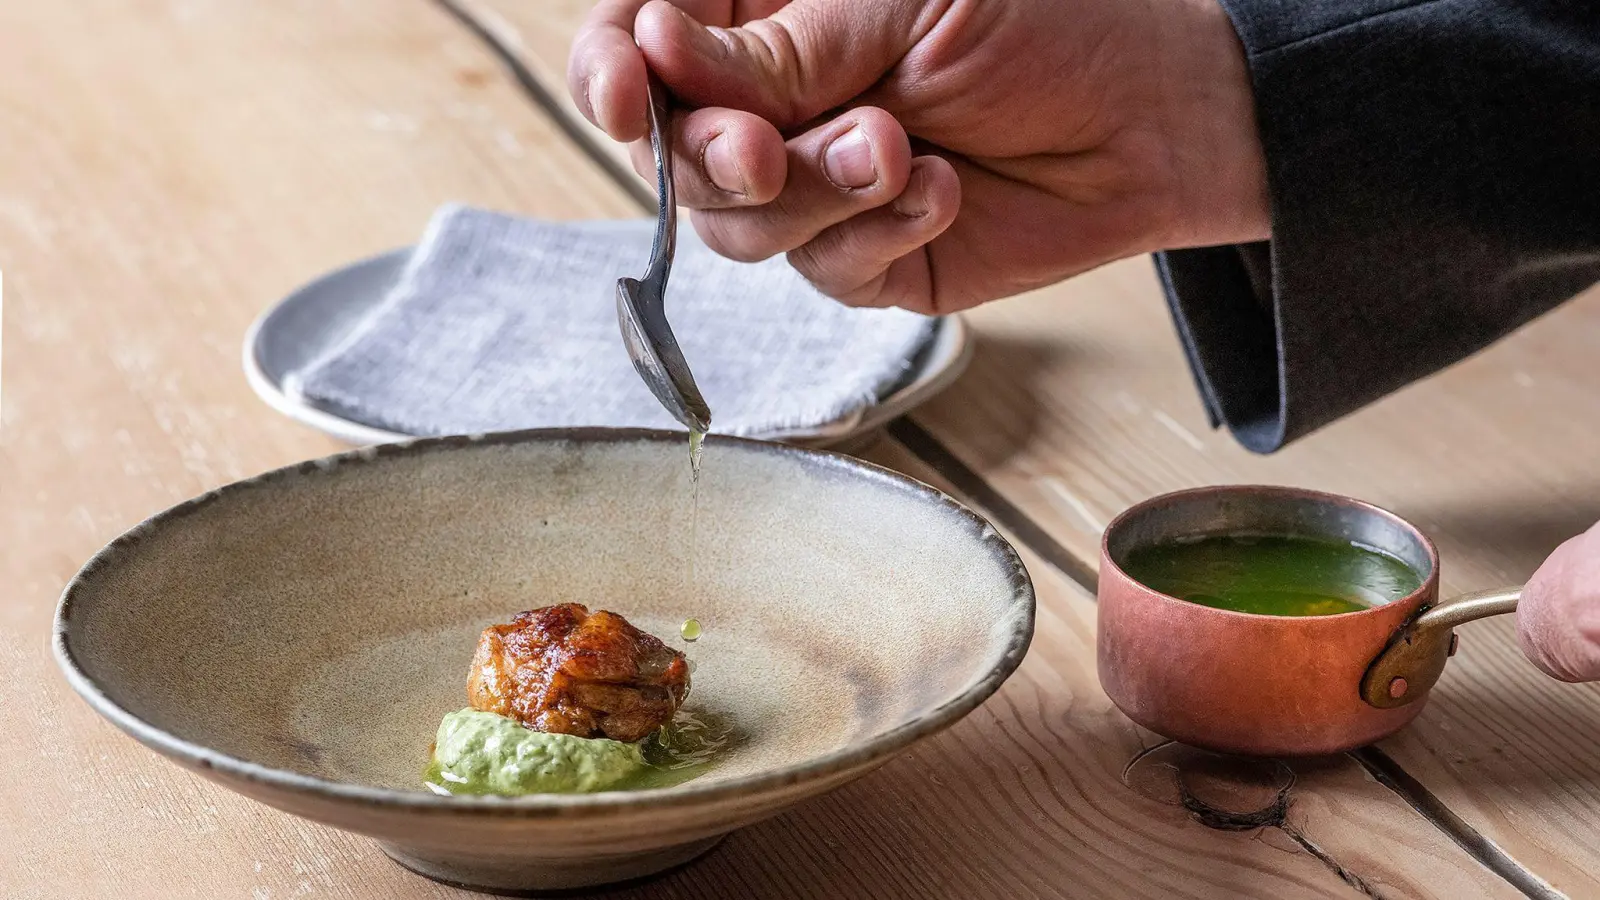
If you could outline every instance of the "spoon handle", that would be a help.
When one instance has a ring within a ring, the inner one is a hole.
[[[647,111],[651,146],[655,164],[658,199],[657,226],[648,269],[644,280],[655,284],[664,289],[674,257],[677,220],[674,181],[672,170],[672,126],[670,96],[665,87],[653,73],[649,73],[647,83],[649,102]]]

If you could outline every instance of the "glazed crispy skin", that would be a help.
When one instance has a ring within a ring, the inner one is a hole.
[[[670,721],[689,691],[689,673],[685,657],[616,614],[602,610],[592,613],[581,604],[563,604],[522,612],[509,624],[492,625],[482,632],[469,675],[468,694],[471,707],[513,718],[532,730],[634,742]]]

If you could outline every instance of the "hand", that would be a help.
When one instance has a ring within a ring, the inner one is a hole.
[[[675,118],[677,190],[699,233],[717,252],[747,262],[786,252],[792,265],[824,292],[855,305],[898,305],[927,313],[947,313],[1053,282],[1119,258],[1160,249],[1265,239],[1270,228],[1265,173],[1242,48],[1216,0],[1007,0],[675,0],[601,0],[575,41],[569,65],[569,86],[583,113],[618,141],[632,142],[635,167],[649,172],[645,111],[646,63],[688,109]]]
[[[1569,682],[1600,681],[1600,524],[1588,531],[1563,543],[1540,567],[1526,585],[1516,614],[1518,637],[1524,653],[1533,663],[1552,677]]]

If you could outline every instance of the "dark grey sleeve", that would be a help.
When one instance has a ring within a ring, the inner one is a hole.
[[[1226,424],[1245,447],[1263,454],[1466,357],[1600,280],[1600,3],[1502,0],[1222,0],[1247,51],[1272,197],[1272,241],[1262,244],[1178,250],[1156,255],[1157,266],[1213,426]]]

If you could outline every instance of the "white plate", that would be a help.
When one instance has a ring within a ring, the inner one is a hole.
[[[250,327],[244,340],[243,357],[244,372],[253,390],[276,411],[342,440],[359,445],[397,442],[415,437],[323,411],[287,394],[283,388],[284,378],[348,334],[395,284],[412,249],[403,248],[345,266],[304,285],[263,313]],[[971,346],[967,327],[959,315],[941,318],[933,338],[907,379],[876,405],[838,421],[801,431],[755,435],[767,439],[820,447],[847,447],[946,388],[962,371],[970,360]]]

